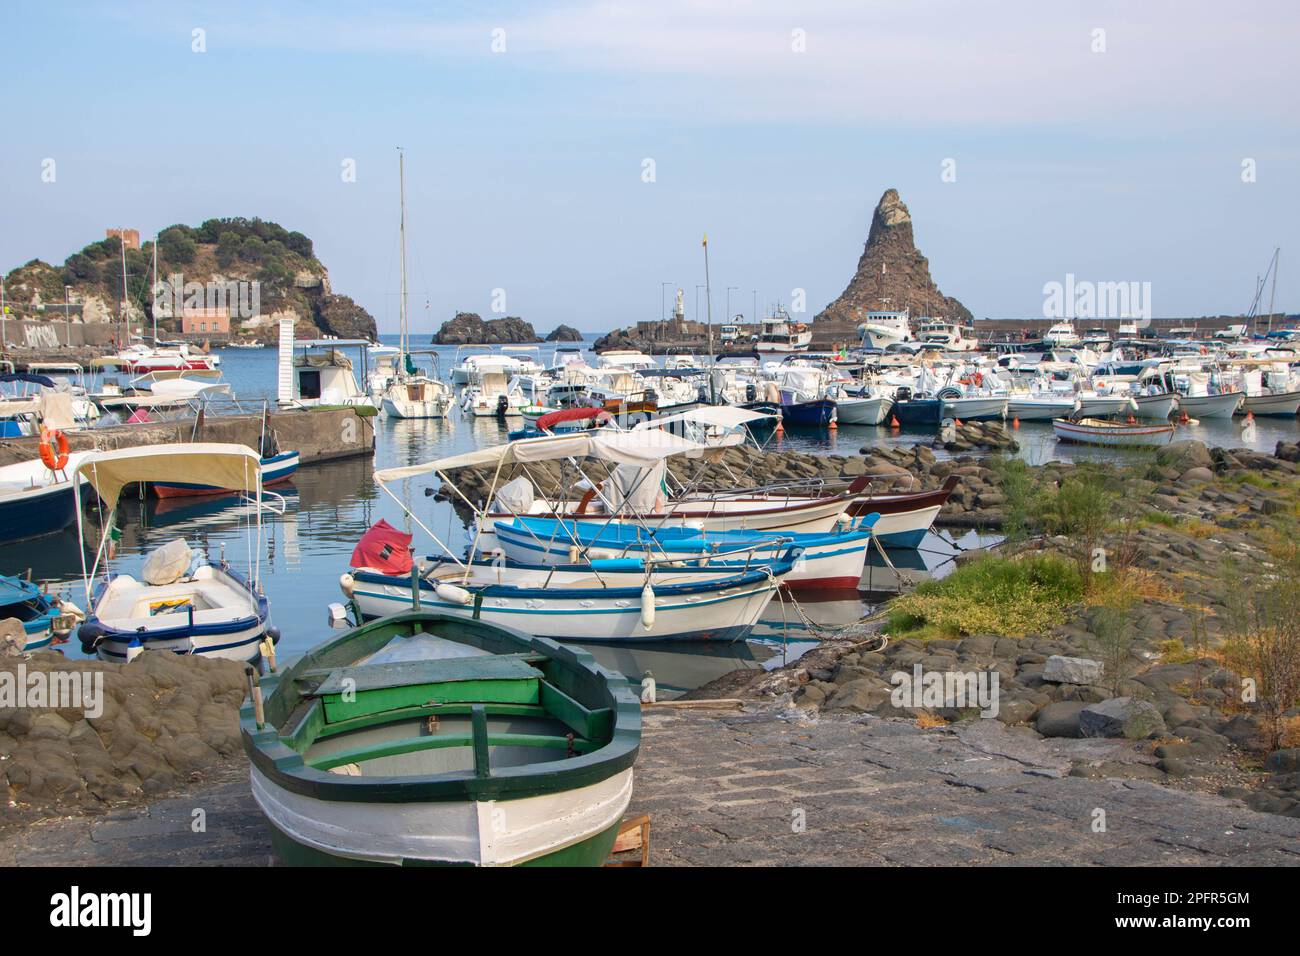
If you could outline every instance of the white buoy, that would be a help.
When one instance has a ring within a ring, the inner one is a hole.
[[[438,584],[435,588],[435,592],[438,598],[448,603],[467,605],[473,601],[473,595],[469,591],[459,586],[445,582]]]
[[[655,594],[650,583],[648,580],[641,593],[641,621],[644,628],[648,630],[653,626],[655,619]]]
[[[646,671],[641,683],[641,691],[640,698],[641,702],[651,704],[656,703],[656,683],[652,671]]]
[[[339,579],[339,585],[343,594],[349,598],[353,597],[354,581],[353,576],[349,573],[344,572]]]

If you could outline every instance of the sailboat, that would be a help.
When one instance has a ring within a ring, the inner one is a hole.
[[[397,418],[444,418],[452,403],[453,397],[446,383],[420,372],[413,363],[409,349],[407,305],[406,246],[404,192],[404,154],[399,149],[400,225],[401,284],[399,313],[400,317],[400,356],[396,373],[384,389],[381,404],[387,416]]]

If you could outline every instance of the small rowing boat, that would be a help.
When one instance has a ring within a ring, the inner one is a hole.
[[[357,627],[311,650],[289,669],[262,680],[241,712],[241,736],[250,761],[252,795],[270,825],[273,845],[283,862],[308,865],[601,865],[608,859],[631,796],[641,728],[640,705],[622,676],[599,666],[588,652],[476,620],[408,608],[404,612]]]
[[[1088,418],[1076,422],[1063,419],[1053,420],[1053,427],[1058,441],[1113,447],[1152,447],[1165,445],[1171,440],[1174,430],[1174,425],[1128,424]]]

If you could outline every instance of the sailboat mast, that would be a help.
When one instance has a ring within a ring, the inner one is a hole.
[[[404,184],[404,153],[399,147],[399,196],[400,208],[399,237],[401,266],[400,297],[399,309],[401,341],[400,345],[404,364],[407,351],[407,301],[406,251],[405,228]]]
[[[1270,296],[1269,312],[1268,331],[1272,331],[1274,305],[1276,289],[1278,268],[1280,264],[1280,247],[1276,247],[1272,267],[1273,275]]]
[[[127,285],[127,277],[125,253],[126,252],[125,241],[125,230],[123,230],[120,240],[121,248],[121,265],[123,292],[122,295],[121,318],[126,336],[126,344],[129,344],[130,334],[127,313],[128,298]]]
[[[156,233],[153,245],[153,278],[154,300],[153,306],[151,310],[153,326],[153,332],[154,346],[156,349],[158,345],[157,324],[157,303],[158,269],[157,251],[158,245],[158,236]]]

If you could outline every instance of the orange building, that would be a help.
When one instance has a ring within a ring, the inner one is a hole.
[[[228,309],[208,308],[196,308],[184,308],[181,317],[181,331],[186,334],[228,335],[230,330],[230,319]]]
[[[137,229],[111,228],[106,230],[106,238],[121,238],[126,248],[136,250],[140,249],[140,237]]]

